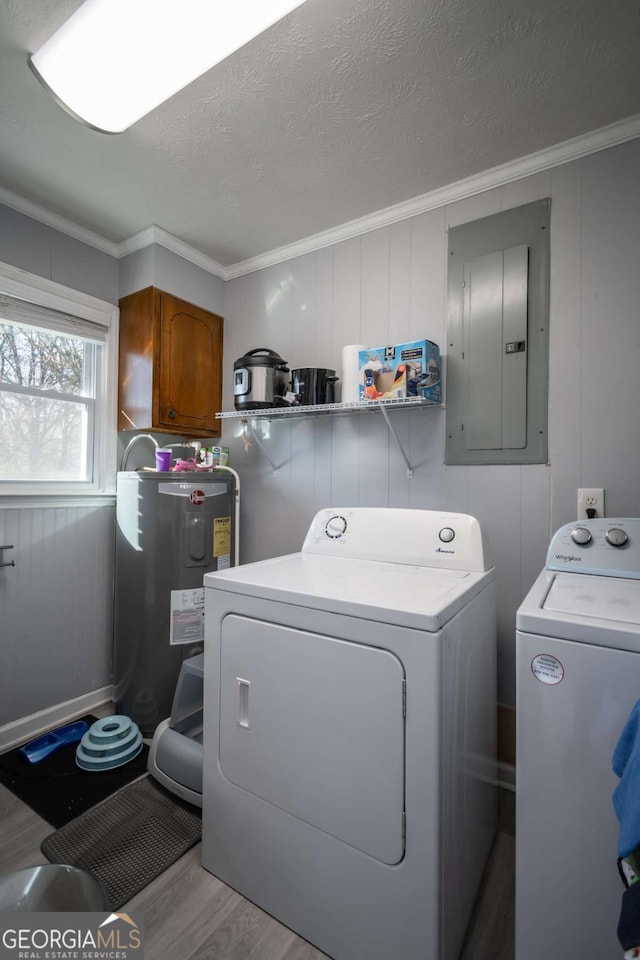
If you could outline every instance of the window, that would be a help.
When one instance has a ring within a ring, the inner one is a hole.
[[[113,382],[114,330],[115,308],[65,289],[63,298],[52,296],[52,287],[59,287],[41,280],[29,290],[26,284],[19,291],[3,292],[9,285],[0,264],[0,494],[111,493],[114,478],[115,410]],[[63,312],[46,303],[73,307],[74,313]]]
[[[47,481],[88,482],[93,480],[95,405],[102,362],[103,329],[99,340],[94,333],[81,333],[83,326],[79,323],[76,335],[47,329],[47,317],[38,316],[34,305],[0,296],[0,481]]]

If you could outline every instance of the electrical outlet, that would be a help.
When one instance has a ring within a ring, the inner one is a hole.
[[[588,519],[587,510],[595,509],[595,518],[601,518],[605,516],[604,494],[605,492],[603,488],[582,488],[578,490],[577,515],[578,520]]]

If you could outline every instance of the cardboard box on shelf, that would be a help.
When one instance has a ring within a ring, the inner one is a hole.
[[[438,345],[428,339],[394,345],[368,349],[359,351],[359,367],[360,373],[359,398],[362,402],[384,399],[405,399],[413,397],[420,397],[435,403],[442,402],[440,352]]]

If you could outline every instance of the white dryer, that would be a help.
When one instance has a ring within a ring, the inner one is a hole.
[[[619,781],[612,771],[612,755],[628,716],[640,695],[640,519],[587,520],[562,527],[551,540],[545,567],[518,610],[516,641],[517,689],[516,850],[516,955],[519,960],[559,960],[574,956],[587,960],[606,960],[623,954],[616,933],[623,889],[617,869],[618,824],[612,804],[612,794]]]
[[[202,866],[336,960],[453,960],[458,956],[495,831],[495,659],[496,624],[494,570],[487,569],[479,524],[472,516],[418,510],[348,508],[322,510],[314,517],[301,552],[205,576],[205,709]]]

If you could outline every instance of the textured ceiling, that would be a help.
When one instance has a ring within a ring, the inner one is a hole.
[[[263,253],[640,112],[639,0],[368,0],[311,0],[120,135],[108,136],[82,126],[55,104],[29,71],[26,59],[79,4],[79,0],[0,0],[0,185],[111,240],[120,241],[154,224],[226,265]]]

